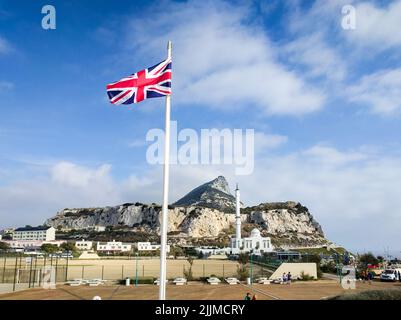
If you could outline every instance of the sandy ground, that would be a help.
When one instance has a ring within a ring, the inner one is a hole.
[[[256,294],[258,300],[274,300],[278,299],[291,300],[314,300],[321,299],[347,292],[353,293],[356,290],[344,290],[337,282],[330,280],[319,280],[321,281],[303,282],[297,282],[290,285],[280,285],[276,284],[268,285],[252,285],[254,286],[220,284],[215,286],[194,282],[184,286],[167,285],[167,298],[173,300],[242,300],[246,293]],[[115,285],[105,285],[97,287],[79,286],[81,287],[72,287],[65,285],[59,285],[56,289],[52,290],[38,289],[38,288],[6,294],[0,294],[0,299],[7,300],[82,300],[91,299],[95,296],[99,296],[104,300],[155,300],[158,296],[158,287],[154,285],[140,285],[137,287],[132,286],[128,287]],[[360,291],[378,289],[401,289],[401,283],[383,283],[374,281],[370,286],[368,283],[358,283],[356,291]]]

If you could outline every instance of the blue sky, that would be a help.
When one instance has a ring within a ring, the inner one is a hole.
[[[195,186],[220,174],[225,175],[232,186],[238,181],[242,187],[243,203],[251,205],[267,201],[297,200],[308,206],[331,240],[355,250],[382,250],[385,246],[399,252],[400,207],[401,153],[400,143],[401,79],[400,51],[401,45],[401,1],[240,1],[236,2],[212,1],[164,1],[160,2],[120,1],[117,7],[106,1],[23,1],[4,1],[0,2],[0,227],[40,223],[63,207],[112,205],[128,201],[161,202],[161,168],[146,163],[146,132],[152,128],[164,128],[164,99],[152,99],[130,107],[115,107],[107,101],[105,85],[129,74],[157,63],[166,56],[166,40],[173,40],[173,78],[172,119],[178,121],[178,128],[253,128],[260,138],[256,141],[255,170],[251,176],[236,176],[230,166],[173,166],[171,174],[171,202]],[[46,3],[56,6],[57,30],[43,30],[41,9]],[[355,30],[344,30],[341,26],[343,4],[353,4],[357,17]]]

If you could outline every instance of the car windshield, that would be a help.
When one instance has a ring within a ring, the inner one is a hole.
[[[386,270],[385,269],[384,274],[394,274],[394,270]]]

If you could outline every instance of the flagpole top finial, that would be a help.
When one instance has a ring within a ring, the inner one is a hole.
[[[168,41],[167,47],[168,59],[171,59],[172,53],[172,42],[170,41]]]

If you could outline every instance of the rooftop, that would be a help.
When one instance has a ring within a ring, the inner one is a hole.
[[[28,226],[24,227],[23,227],[15,229],[15,231],[43,231],[47,230],[52,227],[46,226],[39,226],[35,227]]]

